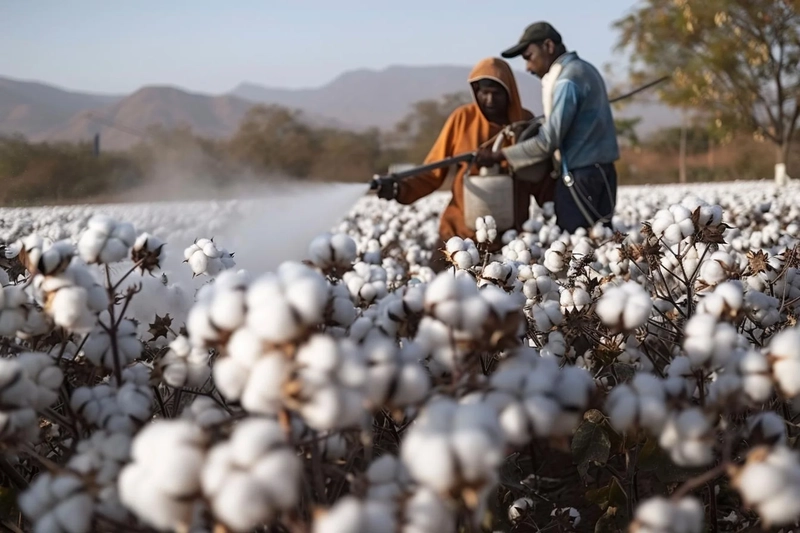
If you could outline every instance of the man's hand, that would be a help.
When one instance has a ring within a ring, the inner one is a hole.
[[[505,157],[502,151],[495,152],[494,153],[490,147],[485,147],[478,149],[476,157],[476,164],[481,167],[491,167],[505,160]]]
[[[391,200],[396,199],[399,189],[399,183],[395,178],[387,177],[382,177],[377,179],[378,183],[377,190],[377,196],[382,199]]]

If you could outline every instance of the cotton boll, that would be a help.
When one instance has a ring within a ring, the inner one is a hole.
[[[295,505],[299,496],[299,483],[301,472],[301,462],[294,452],[288,448],[284,433],[277,421],[262,419],[247,419],[236,425],[229,441],[218,444],[210,451],[201,476],[203,491],[211,500],[211,508],[215,515],[235,531],[248,531],[261,523],[268,522],[279,510],[287,510]]]
[[[134,245],[136,236],[132,225],[128,223],[118,223],[104,215],[94,215],[89,221],[88,226],[78,242],[78,252],[81,258],[88,263],[95,263],[108,264],[120,261],[126,258],[129,249]]]
[[[649,295],[642,286],[635,282],[629,281],[620,286],[609,288],[598,301],[594,310],[603,323],[618,331],[627,331],[638,328],[646,323],[653,307],[653,303]]]
[[[200,493],[201,485],[200,481],[205,452],[206,436],[200,428],[187,420],[158,420],[147,425],[136,435],[131,448],[131,461],[121,471],[118,484],[120,501],[143,521],[153,527],[161,529],[176,529],[189,526],[195,498]],[[159,449],[159,453],[152,452]]]
[[[32,407],[39,410],[49,407],[57,401],[59,388],[63,382],[64,376],[62,371],[55,363],[54,359],[47,354],[34,352],[23,352],[17,356],[17,361],[22,368],[27,378],[35,385],[36,389],[32,399]]]
[[[620,384],[613,388],[606,400],[605,409],[609,417],[611,425],[616,431],[624,432],[638,426],[646,429],[656,435],[660,434],[667,417],[666,394],[663,382],[651,374],[641,373],[636,374],[630,384]]]
[[[17,331],[21,329],[26,325],[27,315],[29,311],[28,300],[24,292],[14,285],[0,288],[0,335],[8,337],[14,337]]]
[[[687,323],[685,329],[686,336],[684,340],[683,347],[695,368],[699,368],[707,365],[716,366],[724,366],[729,359],[738,340],[738,335],[735,328],[731,324],[724,322],[719,322],[713,315],[695,314]]]
[[[524,496],[523,498],[519,498],[512,503],[508,510],[508,517],[511,522],[517,522],[524,517],[527,512],[534,506],[533,500]]]
[[[768,355],[772,363],[772,375],[782,393],[790,399],[800,395],[800,329],[794,328],[784,330],[774,335],[769,344]]]
[[[564,319],[561,308],[560,303],[556,301],[546,301],[535,304],[531,309],[531,313],[537,330],[542,331],[548,331],[554,327],[560,325]]]
[[[573,288],[563,290],[560,295],[560,302],[562,309],[567,311],[580,310],[591,304],[591,298],[587,292],[581,287],[575,287]]]
[[[655,496],[640,503],[636,510],[630,530],[635,533],[653,533],[657,532],[672,533],[701,533],[703,530],[704,512],[702,504],[697,500],[691,497],[684,497],[676,503],[662,496]]]
[[[568,263],[566,245],[560,241],[555,241],[545,253],[544,265],[551,273],[559,273],[565,268]]]
[[[690,408],[669,417],[659,440],[660,446],[668,451],[672,460],[679,466],[696,467],[708,465],[713,459],[712,444],[713,440],[712,429],[708,421],[700,410],[696,408]]]
[[[751,450],[744,465],[738,468],[732,477],[732,485],[740,493],[745,504],[757,512],[767,527],[773,527],[794,524],[800,515],[800,465],[796,452],[779,444],[773,448],[757,447]]]
[[[44,304],[44,310],[53,320],[55,324],[75,333],[88,333],[94,327],[96,320],[96,314],[105,309],[110,304],[105,289],[97,283],[92,275],[85,266],[72,262],[61,274],[49,276],[38,275],[34,278],[33,285],[40,299]]]
[[[225,248],[218,247],[211,239],[202,238],[196,240],[192,245],[184,249],[184,258],[191,268],[194,277],[196,276],[205,275],[213,277],[224,270],[232,268],[236,265],[232,253],[228,252]]]
[[[37,476],[32,484],[19,497],[20,510],[33,522],[35,531],[47,531],[77,533],[86,532],[90,530],[94,507],[92,498],[79,478],[73,474],[65,473],[56,475],[46,472]]]
[[[197,396],[193,402],[182,413],[182,417],[188,419],[204,429],[224,422],[231,419],[230,414],[219,405],[214,399],[204,396]]]
[[[779,444],[785,446],[787,438],[787,432],[785,424],[782,418],[775,413],[770,411],[759,413],[748,418],[747,425],[750,434],[750,438],[756,441],[771,445]]]
[[[748,317],[757,325],[764,328],[773,326],[781,320],[781,315],[780,310],[781,304],[778,299],[760,292],[750,290],[745,293],[744,302],[745,311]]]
[[[116,331],[112,331],[111,326],[103,324],[105,327],[98,325],[84,344],[83,352],[87,359],[95,365],[104,367],[108,369],[115,369],[117,364],[122,368],[140,356],[142,347],[140,342],[136,337],[136,327],[132,320],[124,319],[117,324]],[[113,343],[111,338],[112,334],[115,338]]]
[[[753,402],[758,403],[762,403],[768,400],[773,393],[773,385],[770,375],[770,367],[767,358],[760,352],[753,350],[748,350],[737,361],[737,369],[742,378],[742,388],[747,397]]]
[[[400,456],[404,464],[415,480],[441,494],[451,491],[466,482],[472,482],[472,486],[483,484],[493,485],[497,474],[496,469],[502,459],[503,444],[501,429],[493,409],[484,404],[456,404],[453,400],[440,397],[428,403],[402,442]]]
[[[173,387],[179,388],[184,387],[199,388],[205,383],[211,372],[208,362],[209,358],[208,350],[192,347],[187,337],[181,335],[169,344],[169,350],[159,362],[159,365],[164,382]]]

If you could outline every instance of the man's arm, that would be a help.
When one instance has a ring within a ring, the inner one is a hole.
[[[577,111],[578,103],[578,93],[576,84],[570,80],[560,80],[555,84],[553,109],[548,119],[542,126],[536,136],[502,150],[504,158],[513,169],[529,166],[551,157],[554,152],[561,147],[562,141],[570,127]]]

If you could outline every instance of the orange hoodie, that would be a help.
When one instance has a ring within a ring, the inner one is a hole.
[[[434,162],[463,153],[477,150],[479,146],[491,139],[502,129],[502,125],[491,123],[487,120],[476,101],[456,108],[449,117],[423,164]],[[522,107],[514,75],[508,63],[498,58],[488,58],[479,62],[473,69],[467,81],[471,84],[482,79],[492,79],[505,87],[509,96],[508,115],[509,123],[533,119],[532,113]],[[453,236],[475,239],[475,233],[467,227],[464,221],[463,202],[463,180],[468,163],[460,163],[454,178],[452,188],[452,198],[442,215],[440,223],[440,238],[443,243]],[[410,204],[440,188],[448,174],[449,168],[445,168],[400,180],[397,201],[402,204]],[[519,231],[523,222],[528,219],[529,195],[535,195],[540,204],[550,198],[541,197],[538,185],[515,181],[515,206],[508,206],[515,209],[515,225]],[[477,166],[471,171],[477,173]],[[543,180],[548,183],[554,180]]]

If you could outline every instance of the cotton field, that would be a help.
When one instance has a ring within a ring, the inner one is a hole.
[[[800,456],[796,453],[800,407],[800,187],[738,182],[714,185],[621,188],[613,229],[598,227],[569,236],[555,227],[552,205],[533,211],[522,233],[499,234],[491,218],[479,221],[478,239],[437,243],[438,216],[448,197],[439,193],[407,207],[365,195],[317,230],[283,223],[259,200],[1,210],[0,417],[2,524],[12,531],[61,532],[115,531],[359,533],[517,531],[614,531],[687,533],[758,530],[791,531],[800,519]],[[299,213],[310,220],[332,203],[317,193]],[[437,274],[427,264],[435,247],[443,248],[451,268]],[[493,240],[502,240],[500,253],[487,252]],[[344,196],[361,196],[366,186]]]

